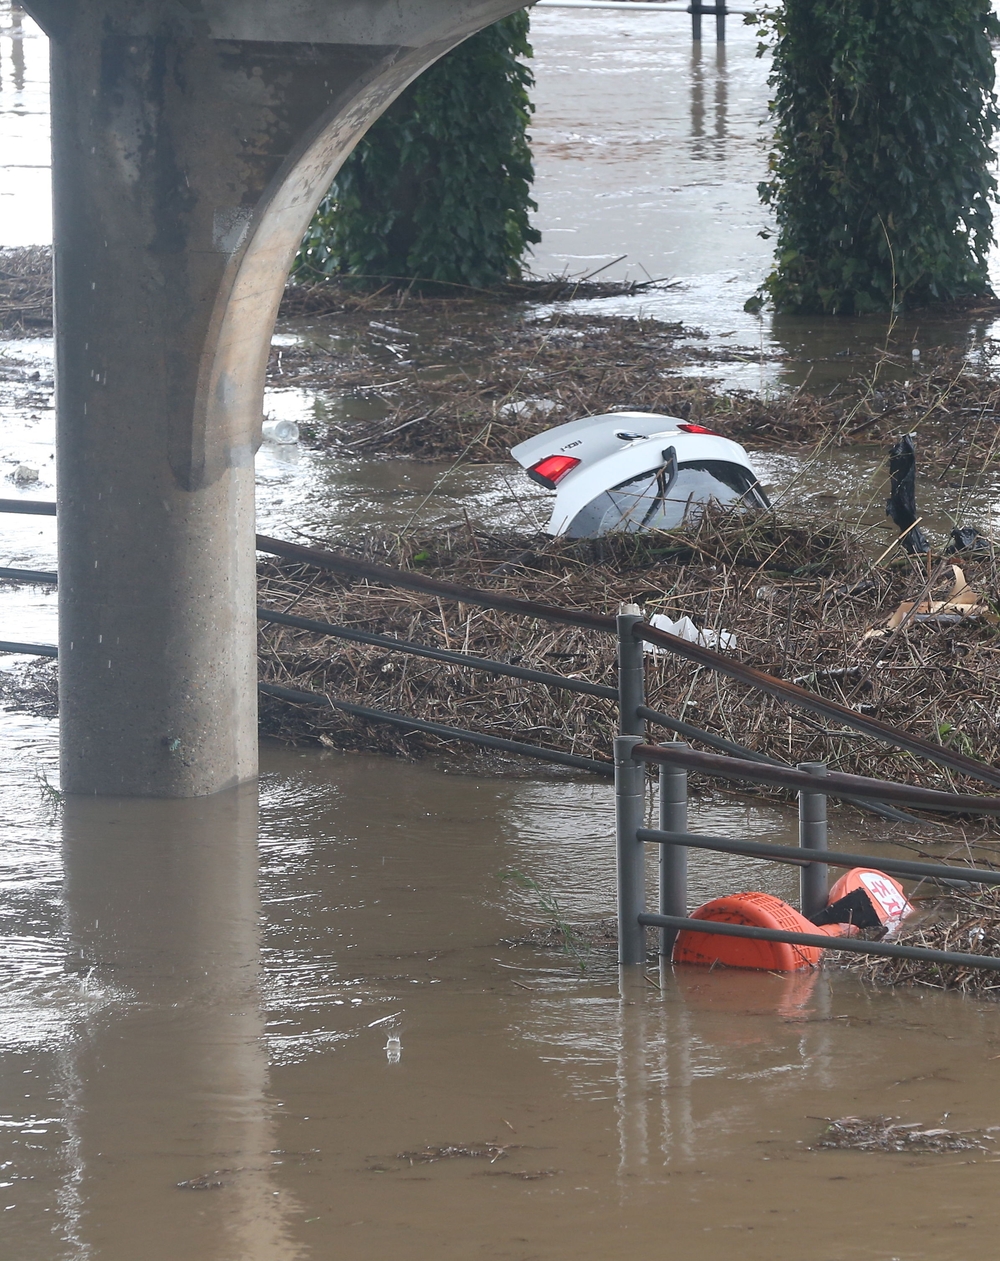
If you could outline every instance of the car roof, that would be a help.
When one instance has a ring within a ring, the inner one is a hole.
[[[550,428],[512,448],[511,455],[523,468],[529,468],[550,455],[571,454],[587,464],[620,450],[623,441],[615,436],[620,431],[646,436],[669,431],[677,431],[677,426],[684,423],[681,419],[663,414],[633,411],[623,411],[586,417]]]

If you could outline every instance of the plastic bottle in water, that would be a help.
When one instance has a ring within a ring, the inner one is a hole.
[[[293,444],[299,441],[299,427],[294,421],[283,419],[274,419],[266,418],[262,425],[262,433],[264,440],[279,444]]]
[[[401,1058],[401,1042],[399,1036],[395,1035],[389,1035],[385,1048],[388,1063],[393,1064],[399,1063]]]

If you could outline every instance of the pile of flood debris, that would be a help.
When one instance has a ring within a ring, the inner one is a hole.
[[[0,330],[7,332],[28,332],[50,327],[52,322],[52,252],[49,246],[33,246],[13,249],[0,249]]]
[[[723,344],[709,346],[704,335],[679,323],[567,310],[529,319],[523,311],[503,317],[475,306],[466,311],[417,311],[407,320],[371,321],[365,312],[347,313],[336,322],[337,343],[329,346],[309,339],[273,348],[267,373],[270,386],[302,387],[339,394],[364,405],[365,414],[347,422],[317,422],[305,428],[307,440],[346,455],[376,455],[486,463],[506,460],[511,447],[545,428],[591,414],[626,408],[706,422],[727,436],[777,450],[798,446],[826,433],[842,409],[799,392],[781,392],[765,399],[749,391],[720,392],[704,373],[705,365],[745,361],[745,351]]]
[[[994,453],[995,427],[989,423],[1000,393],[994,342],[984,338],[970,348],[958,329],[949,344],[926,346],[915,359],[911,334],[896,326],[856,360],[857,368],[831,389],[777,391],[719,390],[710,374],[728,364],[775,363],[783,356],[715,339],[712,345],[698,330],[648,317],[639,307],[634,318],[565,304],[552,311],[546,289],[555,281],[512,287],[523,298],[504,312],[487,294],[427,298],[388,287],[369,294],[336,284],[303,287],[302,296],[288,291],[283,312],[309,314],[309,302],[315,302],[316,322],[294,325],[300,341],[274,348],[268,370],[270,384],[314,388],[360,404],[353,419],[315,423],[308,440],[348,454],[491,462],[504,459],[512,445],[551,425],[608,410],[648,410],[709,424],[731,438],[776,450],[820,441],[834,444],[880,442],[900,432],[920,431],[925,462],[941,477],[973,476]],[[599,281],[581,285],[577,297],[603,297]]]
[[[816,1144],[817,1149],[851,1150],[869,1152],[928,1154],[944,1154],[963,1151],[997,1152],[997,1137],[992,1129],[959,1131],[941,1126],[928,1127],[918,1123],[904,1123],[897,1117],[881,1115],[872,1117],[850,1116],[829,1120],[827,1127]]]
[[[36,717],[55,717],[58,713],[58,687],[56,661],[42,658],[31,660],[15,670],[0,670],[0,707],[7,710],[30,714]]]
[[[893,943],[953,952],[1000,957],[1000,888],[970,886],[968,890],[949,891],[946,895],[916,899],[917,913],[903,920],[893,939]],[[911,985],[940,990],[954,990],[980,997],[1000,998],[1000,972],[954,964],[942,964],[919,960],[855,954],[844,960],[842,964],[866,980],[879,985]]]
[[[446,282],[418,282],[395,279],[374,279],[346,275],[331,277],[323,276],[311,281],[298,276],[291,278],[286,286],[279,312],[280,317],[291,318],[354,313],[385,314],[414,311],[452,314],[456,309],[489,306],[630,297],[672,287],[669,281],[652,279],[615,281],[568,275],[511,279],[487,288],[478,288]]]
[[[857,534],[828,522],[706,512],[700,521],[678,531],[581,540],[493,533],[466,527],[434,535],[336,540],[329,545],[366,559],[534,601],[609,614],[625,601],[639,603],[647,617],[687,618],[706,641],[724,631],[737,659],[931,740],[994,763],[1000,758],[998,653],[996,562],[991,551],[971,553],[962,563],[963,592],[975,592],[969,615],[948,612],[957,583],[951,558],[899,556],[874,566]],[[266,682],[325,693],[350,702],[567,750],[607,762],[614,728],[614,702],[267,624],[261,627],[261,672]],[[614,686],[616,676],[614,637],[349,579],[272,559],[260,565],[261,604],[307,617]],[[665,652],[648,656],[648,704],[727,739],[789,762],[821,759],[841,771],[909,780],[914,770],[912,756],[803,712]],[[264,699],[262,729],[284,740],[419,756],[445,753],[463,760],[475,755],[425,734],[411,734],[328,710]],[[922,784],[954,790],[983,791],[947,771],[922,765]]]
[[[997,433],[992,419],[1000,394],[996,345],[987,338],[970,349],[958,333],[950,344],[925,347],[918,360],[902,332],[860,356],[852,373],[830,388],[770,391],[719,388],[712,375],[739,364],[775,364],[782,356],[703,336],[698,330],[642,315],[622,316],[580,306],[539,309],[528,301],[503,311],[482,301],[438,299],[398,310],[341,309],[333,319],[294,324],[298,341],[274,347],[268,369],[269,385],[315,389],[341,401],[336,419],[318,420],[305,428],[307,441],[348,456],[404,456],[423,460],[504,461],[513,445],[548,427],[592,414],[625,409],[656,412],[704,424],[755,449],[788,450],[821,443],[827,446],[880,443],[903,432],[919,432],[924,466],[942,481],[971,483],[996,454]]]
[[[933,312],[936,327],[951,329],[945,345],[923,345],[914,359],[914,324],[873,330],[871,349],[851,358],[856,370],[831,387],[768,391],[720,390],[713,376],[729,365],[774,365],[786,356],[703,334],[680,324],[650,318],[637,304],[635,317],[611,314],[583,300],[638,297],[669,286],[663,281],[618,282],[562,276],[511,282],[487,291],[372,283],[347,277],[313,283],[288,282],[278,326],[285,333],[269,357],[268,384],[321,391],[341,401],[337,419],[318,419],[303,428],[304,440],[346,456],[390,456],[483,463],[506,461],[511,446],[552,425],[611,410],[645,410],[700,422],[757,450],[881,443],[903,432],[919,432],[924,470],[949,484],[972,484],[997,455],[998,433],[993,419],[1000,396],[996,343],[988,337],[969,343],[969,319],[994,313],[995,304],[976,311],[957,305]],[[46,247],[0,250],[0,330],[12,335],[38,331],[52,325],[51,251]]]

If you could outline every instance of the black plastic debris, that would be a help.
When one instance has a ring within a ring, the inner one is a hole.
[[[955,527],[951,532],[951,542],[947,548],[945,554],[950,555],[960,552],[987,553],[991,551],[990,541],[973,526],[965,527]]]
[[[890,450],[889,459],[890,481],[890,496],[886,504],[886,513],[901,532],[907,531],[902,540],[903,549],[910,554],[923,554],[929,552],[930,544],[922,530],[913,524],[918,520],[915,497],[916,454],[913,434],[904,434]]]
[[[812,923],[818,926],[849,923],[860,929],[875,929],[883,927],[883,922],[875,908],[869,895],[863,887],[859,887],[809,918]]]

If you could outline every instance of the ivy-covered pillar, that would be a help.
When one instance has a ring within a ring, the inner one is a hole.
[[[998,121],[991,39],[1000,36],[1000,25],[988,0],[788,0],[765,22],[761,52],[774,51],[770,80],[775,133],[768,180],[758,187],[764,202],[773,209],[777,227],[775,267],[748,309],[770,296],[779,312],[852,314],[887,310],[989,293],[987,252],[993,240],[994,154],[991,143]]]
[[[532,109],[527,90],[534,81],[526,61],[531,55],[528,13],[522,10],[471,36],[419,77],[374,124],[345,163],[308,229],[296,262],[296,274],[304,281],[345,272],[369,279],[419,280],[483,288],[519,275],[525,250],[541,236],[529,223],[533,166],[526,131]]]

